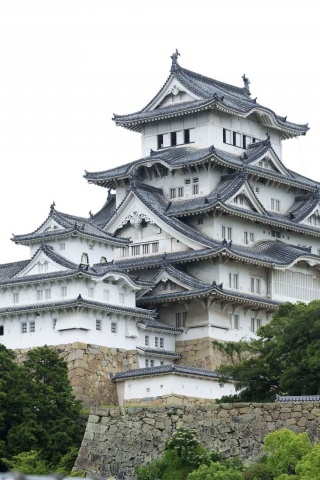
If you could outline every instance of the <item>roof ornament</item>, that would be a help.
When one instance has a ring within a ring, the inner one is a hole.
[[[224,246],[228,246],[228,243],[226,239],[225,238],[222,242],[223,247]]]
[[[176,51],[172,54],[170,58],[172,59],[171,72],[176,72],[179,66],[178,61],[178,56],[180,56],[180,54],[178,50],[176,48]]]
[[[265,132],[267,133],[265,134],[267,138],[266,139],[264,142],[265,144],[271,146],[271,142],[270,139],[271,137],[269,132]]]
[[[54,210],[56,205],[54,201],[53,201],[51,205],[50,206],[50,211],[53,211]]]
[[[152,149],[150,149],[150,156],[153,156],[157,154],[157,152]]]
[[[133,189],[137,187],[136,182],[137,174],[135,169],[134,168],[130,174],[129,181],[130,179],[130,188]]]
[[[82,299],[82,295],[80,293],[77,298],[78,300]]]
[[[248,79],[244,73],[242,77],[244,85],[244,89],[245,89],[248,95],[250,95],[249,84],[251,83],[249,79],[249,77]]]
[[[93,218],[93,215],[91,210],[90,209],[89,214],[90,218]]]
[[[228,248],[232,248],[232,240],[230,241],[228,246],[230,247]]]

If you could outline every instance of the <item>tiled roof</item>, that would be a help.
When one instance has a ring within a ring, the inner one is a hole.
[[[258,175],[263,178],[278,181],[281,183],[294,186],[312,191],[316,191],[317,187],[320,187],[320,183],[298,174],[286,168],[282,163],[270,145],[269,139],[256,143],[249,146],[247,150],[239,155],[234,154],[218,149],[213,146],[201,149],[196,149],[192,147],[175,147],[151,152],[149,156],[109,170],[98,172],[86,172],[85,178],[91,183],[107,187],[111,187],[116,179],[127,179],[134,175],[140,165],[149,165],[153,163],[160,163],[166,167],[173,169],[200,164],[209,161],[220,164],[228,168],[234,168],[237,172],[241,171],[245,168],[247,175]],[[277,157],[277,161],[281,164],[287,175],[271,169],[264,168],[256,164],[251,164],[256,160],[263,159],[269,151]]]
[[[151,376],[169,374],[175,374],[194,377],[200,377],[214,379],[220,379],[221,375],[215,371],[211,371],[187,366],[177,365],[165,365],[161,366],[146,368],[134,369],[123,372],[118,372],[112,376],[112,381],[122,381],[128,379]]]
[[[181,358],[181,354],[177,353],[177,352],[158,348],[160,349],[146,347],[142,346],[137,346],[137,351],[142,354],[145,355],[158,357],[169,358],[177,359]]]
[[[174,71],[160,91],[159,94],[165,89],[172,77],[176,78],[187,90],[197,96],[198,100],[170,104],[170,105],[158,108],[152,108],[151,101],[146,107],[140,111],[129,115],[114,115],[114,120],[117,124],[136,131],[141,131],[141,125],[146,122],[167,118],[181,114],[185,114],[209,108],[214,108],[246,117],[251,113],[255,111],[262,116],[266,115],[272,118],[274,122],[281,131],[284,138],[296,135],[305,134],[308,129],[308,125],[301,125],[286,121],[286,118],[275,114],[272,110],[257,103],[255,99],[251,99],[248,89],[236,87],[201,75],[181,67],[177,64]]]
[[[4,283],[8,281],[18,273],[27,266],[30,261],[30,259],[22,261],[14,262],[3,264],[0,265],[0,283]]]
[[[30,260],[14,263],[0,265],[0,285],[5,285],[22,284],[42,281],[60,278],[66,278],[74,276],[100,277],[104,277],[107,273],[120,274],[129,278],[135,285],[143,287],[150,288],[154,286],[154,282],[141,279],[135,276],[131,275],[122,268],[112,263],[108,263],[93,265],[92,267],[84,265],[78,265],[68,260],[54,251],[51,247],[45,244],[41,244],[39,248],[35,253]],[[32,264],[33,260],[39,252],[42,252],[53,261],[63,267],[64,267],[64,270],[45,273],[30,274],[19,277],[15,276],[30,264]]]
[[[132,270],[150,268],[161,265],[164,260],[172,264],[186,263],[214,257],[223,254],[232,258],[238,258],[243,260],[247,260],[251,263],[255,263],[267,266],[272,265],[284,266],[289,265],[300,257],[307,257],[317,262],[320,262],[320,256],[311,254],[309,249],[287,244],[279,240],[263,240],[249,247],[243,247],[225,242],[217,242],[214,247],[206,249],[169,253],[163,255],[149,256],[137,258],[131,258],[115,261],[116,265],[120,265],[128,270]]]
[[[154,282],[159,275],[163,272],[168,274],[179,282],[192,288],[205,287],[209,285],[200,280],[176,268],[164,259],[161,266],[160,270],[156,274],[153,279]]]
[[[95,224],[94,217],[88,219],[59,212],[52,206],[51,207],[50,212],[46,220],[32,233],[20,235],[13,235],[12,240],[16,243],[26,245],[37,242],[43,241],[47,241],[58,238],[73,236],[77,235],[81,237],[87,237],[108,243],[125,245],[131,242],[129,239],[113,236],[102,229],[98,224],[104,214],[98,211]],[[51,218],[63,228],[41,232],[42,226]],[[110,216],[114,213],[114,207],[109,212]],[[107,209],[105,207],[105,217]]]
[[[160,321],[152,319],[142,319],[137,322],[137,326],[144,329],[152,331],[164,331],[167,333],[175,334],[179,334],[183,332],[183,329],[179,328],[176,328],[166,324]]]
[[[175,302],[181,300],[186,300],[191,298],[212,297],[216,297],[216,299],[228,299],[243,304],[258,305],[264,308],[274,310],[276,309],[280,302],[271,300],[262,296],[243,293],[237,290],[231,290],[223,288],[223,285],[217,285],[214,281],[213,284],[206,286],[208,287],[195,288],[191,290],[187,290],[180,292],[172,292],[154,295],[146,295],[137,299],[137,304],[142,305],[148,305],[152,303],[157,304],[170,301]]]
[[[101,228],[103,229],[110,219],[114,214],[116,210],[116,195],[109,192],[108,198],[107,199],[105,203],[101,209],[91,217],[92,222],[93,222]]]
[[[60,309],[80,307],[85,307],[96,310],[101,310],[109,312],[119,313],[126,315],[145,318],[154,317],[158,314],[153,310],[149,310],[136,307],[127,307],[120,305],[100,302],[84,299],[79,295],[77,298],[58,301],[39,302],[35,304],[17,305],[0,308],[0,316],[13,315],[19,313],[29,313],[34,311],[38,312],[41,311],[45,311],[53,309]]]
[[[317,192],[311,194],[302,196],[296,197],[295,202],[289,210],[287,214],[292,222],[298,223],[306,218],[314,209],[318,204],[320,199],[319,195],[319,191],[315,191]]]
[[[192,227],[185,224],[177,219],[168,217],[165,213],[168,207],[169,203],[165,197],[162,194],[160,189],[151,187],[135,181],[131,188],[135,196],[154,213],[171,228],[190,239],[206,246],[212,246],[216,244],[214,240],[208,236],[200,233],[199,231]]]
[[[276,395],[276,402],[295,402],[299,403],[304,402],[320,402],[320,395],[312,395],[292,396],[288,396]]]

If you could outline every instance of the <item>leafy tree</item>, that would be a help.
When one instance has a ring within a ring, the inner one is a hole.
[[[196,470],[188,475],[187,480],[243,480],[242,474],[231,467],[228,467],[220,463],[216,462],[209,465],[202,465]]]
[[[275,476],[278,476],[282,474],[286,474],[290,475],[295,474],[295,470],[297,465],[302,458],[311,452],[312,448],[308,435],[305,433],[297,434],[286,428],[273,432],[267,435],[264,442],[264,450],[267,454],[267,464],[270,468]]]
[[[79,447],[83,431],[79,426],[80,412],[80,404],[74,397],[67,375],[67,365],[54,350],[47,347],[36,348],[28,353],[28,358],[23,364],[19,365],[14,362],[14,354],[0,345],[0,404],[2,414],[0,418],[0,449],[2,444],[1,458],[6,458],[0,465],[0,469],[4,470],[11,467],[12,462],[23,461],[26,466],[35,451],[37,455],[36,459],[42,461],[51,472],[58,467],[63,458],[65,458],[65,465],[71,462],[70,456],[74,456],[74,449]],[[18,455],[29,452],[27,457]]]
[[[28,452],[24,452],[12,457],[12,460],[6,460],[6,463],[9,469],[15,471],[26,474],[41,475],[48,473],[48,467],[45,463],[40,457],[37,451],[32,450]]]
[[[243,479],[246,480],[273,480],[274,476],[270,467],[263,463],[257,463],[253,464],[249,467],[243,472]]]
[[[303,456],[301,460],[297,463],[295,471],[299,479],[304,480],[320,480],[320,442],[313,447],[313,449],[307,455]]]
[[[242,359],[238,364],[234,363],[227,366],[223,366],[219,369],[226,377],[231,375],[237,383],[238,395],[231,397],[225,397],[219,401],[273,401],[276,394],[301,395],[319,394],[320,387],[320,301],[316,300],[307,305],[303,303],[293,304],[287,303],[280,305],[271,322],[258,330],[258,339],[241,342]],[[239,344],[230,343],[225,351],[229,354],[230,360],[235,359],[230,355],[230,350],[239,350]],[[221,343],[220,348],[225,348]]]

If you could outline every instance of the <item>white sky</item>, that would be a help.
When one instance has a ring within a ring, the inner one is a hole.
[[[158,0],[0,0],[0,115],[1,203],[0,263],[29,258],[28,248],[10,243],[11,233],[20,234],[34,231],[46,218],[53,199],[58,210],[87,217],[89,210],[97,211],[105,201],[105,189],[88,184],[83,178],[84,170],[92,171],[103,170],[140,158],[140,135],[115,126],[111,119],[113,112],[120,114],[131,113],[144,107],[160,88],[169,74],[172,54],[177,47],[181,54],[179,61],[182,66],[225,82],[241,86],[243,72],[250,78],[252,97],[295,123],[309,123],[310,129],[306,137],[284,141],[284,162],[290,168],[320,181],[317,141],[320,129],[319,104],[320,69],[319,62],[320,33],[316,0],[269,0],[265,2],[257,0]]]

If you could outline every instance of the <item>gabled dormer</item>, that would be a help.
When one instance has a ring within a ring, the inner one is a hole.
[[[271,135],[271,140],[280,156],[281,152],[281,140],[305,134],[308,129],[308,125],[300,125],[287,121],[286,117],[280,116],[270,109],[261,105],[251,96],[249,88],[250,80],[244,75],[242,76],[244,87],[238,87],[213,79],[186,69],[180,66],[178,60],[180,54],[177,50],[171,57],[172,61],[170,74],[160,90],[148,104],[140,111],[126,115],[114,115],[113,119],[117,125],[142,133],[142,156],[146,156],[150,149],[157,150],[170,147],[178,147],[184,144],[193,142],[197,148],[205,148],[212,144],[219,148],[224,146],[226,150],[236,154],[239,149],[246,149],[250,143],[261,140],[268,130]]]

